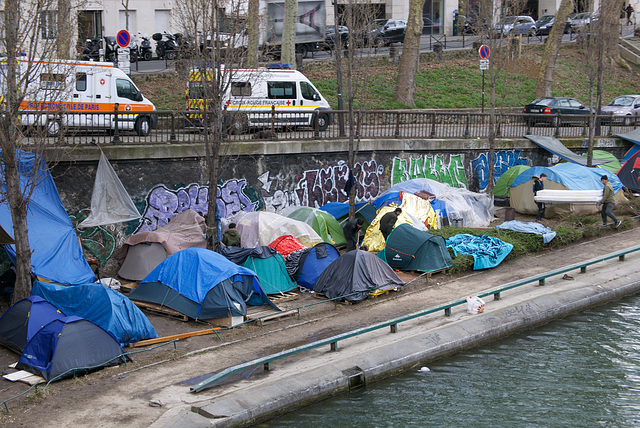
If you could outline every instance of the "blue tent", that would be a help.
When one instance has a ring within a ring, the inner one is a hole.
[[[56,307],[42,298],[37,296],[31,296],[17,302],[8,309],[4,313],[0,319],[0,343],[21,354],[28,342],[35,334],[42,327],[55,319],[65,318],[65,314]]]
[[[269,299],[260,284],[255,272],[235,264],[216,252],[199,248],[188,248],[180,251],[167,258],[148,275],[141,282],[130,294],[131,299],[164,305],[195,319],[224,318],[228,316],[246,316],[246,304],[258,306],[266,303],[277,309]]]
[[[126,297],[120,293],[100,284],[86,284],[71,286],[66,286],[50,283],[35,281],[32,289],[32,293],[45,299],[56,307],[61,309],[68,316],[77,316],[87,319],[112,334],[122,346],[142,340],[156,338],[158,337],[156,331],[142,311]]]
[[[313,289],[319,277],[332,262],[340,257],[338,250],[333,245],[325,243],[320,243],[308,250],[301,252],[300,257],[297,263],[297,268],[292,276],[299,286]]]
[[[53,320],[36,332],[26,345],[16,367],[21,370],[26,370],[41,376],[47,381],[57,380],[97,370],[107,366],[117,365],[128,360],[115,338],[107,332],[89,321],[79,317],[72,316]]]
[[[320,209],[330,214],[331,215],[342,224],[348,220],[349,208],[349,204],[345,202],[330,202],[320,207]],[[355,204],[355,211],[356,217],[361,217],[365,222],[364,230],[376,218],[376,208],[369,202],[361,202]]]
[[[74,228],[63,205],[54,182],[43,158],[37,158],[32,152],[16,151],[18,157],[21,177],[20,185],[23,192],[32,191],[27,208],[27,218],[29,245],[32,251],[31,260],[33,274],[44,279],[65,284],[77,284],[95,281],[95,275],[85,259]],[[5,201],[0,206],[0,226],[13,237],[13,224],[9,204]],[[14,245],[4,245],[11,260],[15,263],[16,258]],[[3,179],[2,189],[6,192],[6,184]]]

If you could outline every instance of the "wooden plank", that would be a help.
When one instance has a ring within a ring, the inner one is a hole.
[[[139,281],[134,281],[122,280],[120,281],[121,287],[121,293],[122,291],[124,295],[128,293],[134,289],[139,285]]]
[[[133,303],[141,309],[163,315],[172,317],[177,318],[185,322],[189,320],[189,317],[179,312],[167,307],[147,302],[132,300]]]
[[[130,344],[128,346],[133,348],[145,346],[177,340],[198,336],[212,334],[219,330],[223,328],[210,328],[191,332],[178,334],[151,339],[144,340]]]
[[[269,295],[270,300],[275,304],[282,302],[294,300],[298,299],[300,296],[300,292],[289,291],[281,294],[279,294]]]
[[[264,323],[268,321],[278,320],[285,317],[292,316],[297,314],[297,310],[281,311],[252,307],[253,308],[248,308],[246,317],[247,321],[251,321],[260,322]]]

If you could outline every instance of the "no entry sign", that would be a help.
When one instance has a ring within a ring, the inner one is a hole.
[[[120,47],[125,48],[129,46],[131,39],[129,32],[125,30],[122,30],[117,33],[116,39],[117,43]]]
[[[488,46],[487,45],[483,45],[479,48],[479,52],[480,58],[485,59],[489,58],[490,54],[490,50]]]

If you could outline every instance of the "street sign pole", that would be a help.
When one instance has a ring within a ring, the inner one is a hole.
[[[488,45],[483,45],[479,48],[480,64],[480,68],[482,72],[482,113],[484,113],[484,108],[485,86],[485,70],[489,69],[489,63],[490,49]]]
[[[485,87],[485,71],[483,68],[482,73],[482,108],[481,112],[484,113],[484,105]]]

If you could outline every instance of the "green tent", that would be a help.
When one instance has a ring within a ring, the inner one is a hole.
[[[341,225],[333,216],[326,212],[315,208],[304,206],[296,206],[285,209],[282,214],[287,217],[296,220],[301,221],[311,226],[318,235],[322,238],[324,242],[337,246],[346,245],[346,242]]]
[[[494,196],[505,197],[510,196],[509,187],[518,175],[525,170],[531,167],[527,165],[517,165],[504,172],[496,182],[494,186],[493,192]]]
[[[593,159],[606,160],[609,162],[597,166],[604,169],[605,169],[615,174],[619,171],[622,165],[620,161],[612,154],[606,151],[600,150],[593,150]],[[581,156],[587,157],[587,153],[585,153]]]
[[[291,278],[286,269],[284,258],[281,254],[277,252],[271,256],[266,258],[261,258],[253,256],[248,256],[243,266],[255,272],[265,293],[270,294],[276,294],[285,292],[294,289],[297,285]]]
[[[442,236],[429,234],[414,227],[405,223],[394,228],[387,239],[385,248],[377,255],[394,269],[403,270],[413,270],[427,272],[432,272],[448,268],[452,259],[446,246],[446,241]]]

